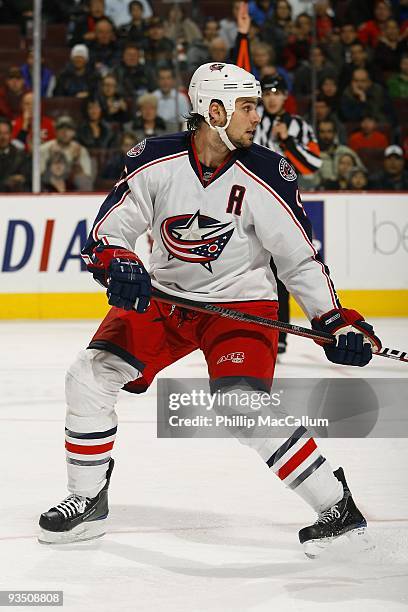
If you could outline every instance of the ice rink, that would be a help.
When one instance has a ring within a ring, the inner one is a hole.
[[[142,397],[122,393],[118,404],[119,428],[113,455],[116,461],[110,492],[110,532],[102,539],[76,545],[46,546],[37,543],[38,515],[65,497],[64,414],[64,372],[79,350],[86,345],[96,326],[96,321],[76,322],[0,322],[2,340],[0,434],[2,454],[2,471],[0,537],[0,589],[64,590],[64,608],[78,612],[125,611],[179,612],[292,611],[400,611],[408,608],[408,489],[407,485],[408,445],[406,439],[322,439],[319,446],[334,468],[343,464],[355,500],[368,519],[376,550],[351,556],[347,543],[338,542],[319,560],[307,560],[297,540],[298,529],[316,519],[302,500],[283,486],[252,451],[229,439],[156,439],[156,386]],[[322,349],[309,340],[291,337],[288,351],[276,369],[279,377],[350,377],[363,375],[361,369],[337,367],[325,360]],[[377,320],[374,327],[386,346],[408,349],[407,320]],[[407,377],[408,365],[376,357],[363,371],[366,377]],[[162,376],[205,377],[206,370],[201,353],[197,352],[163,372]]]

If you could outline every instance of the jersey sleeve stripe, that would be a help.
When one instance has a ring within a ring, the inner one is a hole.
[[[115,205],[111,207],[98,223],[95,226],[92,233],[94,241],[97,242],[101,239],[98,236],[98,231],[101,225],[113,211],[117,208],[124,202],[126,198],[130,193],[130,189],[128,189],[123,195],[119,201]]]
[[[312,257],[320,266],[327,283],[334,308],[338,308],[338,303],[333,286],[322,262],[317,259],[318,253],[312,243],[309,239],[304,229],[295,216],[287,203],[283,201],[280,197],[272,188],[237,161],[236,164],[244,173],[257,182],[273,195],[289,214],[296,225],[300,230],[305,240],[312,250]]]

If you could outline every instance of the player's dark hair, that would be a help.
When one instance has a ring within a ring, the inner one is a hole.
[[[195,131],[199,129],[205,121],[205,118],[197,113],[190,113],[189,115],[184,118],[187,120],[187,130],[190,131]],[[223,106],[222,100],[214,99],[210,103],[216,102],[221,105]]]
[[[187,123],[187,130],[190,131],[195,131],[199,129],[205,121],[204,117],[200,115],[197,113],[191,113],[186,117]]]

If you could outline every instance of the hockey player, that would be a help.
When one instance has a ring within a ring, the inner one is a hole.
[[[259,118],[256,110],[261,90],[253,75],[234,65],[217,63],[200,66],[192,77],[189,90],[193,113],[189,123],[190,131],[149,139],[130,149],[122,176],[102,205],[83,253],[90,271],[107,289],[108,300],[112,307],[92,339],[66,373],[66,448],[69,496],[40,516],[41,542],[58,543],[89,539],[103,534],[108,513],[108,488],[113,466],[111,452],[117,429],[115,404],[121,388],[137,394],[145,391],[160,370],[200,347],[207,362],[212,391],[270,391],[277,351],[277,331],[207,314],[189,315],[178,307],[164,305],[151,298],[151,284],[171,296],[183,296],[193,300],[205,300],[266,317],[277,318],[276,283],[268,262],[273,255],[280,277],[305,310],[314,328],[331,332],[339,338],[336,347],[324,347],[327,358],[334,363],[365,366],[381,343],[359,313],[341,308],[328,273],[311,242],[310,224],[303,210],[293,167],[280,155],[252,143]],[[354,503],[341,469],[334,472],[304,427],[297,427],[287,439],[240,439],[245,444],[253,447],[274,473],[318,512],[318,520],[298,534],[311,556],[334,537],[365,530],[366,521]],[[154,243],[149,274],[133,250],[137,237],[151,228]],[[220,358],[228,353],[244,350],[246,359],[234,362]]]
[[[320,150],[312,128],[304,119],[297,115],[292,115],[285,110],[285,104],[288,94],[287,86],[285,80],[280,75],[271,75],[263,78],[261,82],[263,108],[261,114],[261,120],[256,131],[254,142],[262,145],[285,156],[290,162],[300,176],[310,175],[317,171],[321,165]],[[277,281],[279,308],[278,316],[280,321],[289,322],[290,318],[289,309],[289,294],[286,288],[277,275],[275,262],[272,260],[271,264]],[[286,352],[287,333],[279,332],[278,353]]]

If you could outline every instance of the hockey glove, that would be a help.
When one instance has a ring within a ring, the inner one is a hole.
[[[381,342],[375,334],[372,326],[366,322],[361,314],[354,310],[346,309],[334,309],[319,317],[312,319],[311,324],[313,329],[330,333],[337,337],[337,345],[332,345],[324,344],[316,340],[315,343],[322,344],[327,357],[333,363],[345,365],[364,366],[368,364],[372,357],[372,352],[376,352],[381,349]]]
[[[132,252],[119,247],[97,247],[94,251],[92,259],[92,266],[87,266],[93,273],[107,288],[108,303],[113,306],[127,310],[135,310],[139,313],[145,312],[148,308],[151,295],[151,284],[150,277],[139,258]],[[94,274],[97,270],[98,274]]]

